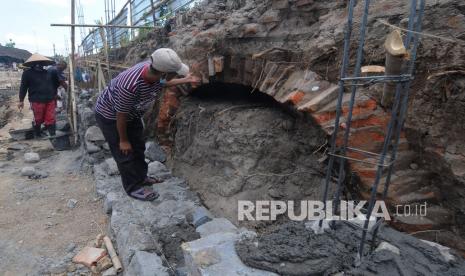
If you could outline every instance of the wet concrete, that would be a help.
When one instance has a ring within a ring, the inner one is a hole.
[[[418,239],[389,228],[381,228],[375,248],[384,240],[399,249],[400,255],[388,250],[376,250],[370,254],[369,243],[364,249],[365,255],[362,264],[358,267],[354,267],[354,262],[362,231],[354,226],[341,222],[337,223],[334,230],[328,229],[322,234],[314,234],[312,230],[306,229],[304,222],[289,222],[278,226],[269,232],[261,234],[255,239],[247,239],[237,242],[236,249],[242,261],[249,266],[275,272],[281,275],[331,275],[342,271],[347,275],[464,275],[465,269],[465,260],[455,254],[455,261],[446,261],[437,249]]]

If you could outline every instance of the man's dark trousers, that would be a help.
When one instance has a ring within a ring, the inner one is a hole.
[[[127,132],[128,138],[133,150],[130,154],[124,156],[119,147],[119,135],[117,129],[116,120],[108,120],[96,112],[96,121],[109,145],[110,150],[113,157],[117,164],[121,177],[124,189],[128,194],[133,191],[143,186],[147,174],[148,166],[145,160],[145,142],[143,138],[143,125],[141,119],[136,119],[127,122]]]

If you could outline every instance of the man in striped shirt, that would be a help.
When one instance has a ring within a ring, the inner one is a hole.
[[[147,177],[147,164],[145,160],[145,142],[143,138],[143,129],[142,116],[155,100],[156,96],[163,88],[182,84],[200,82],[197,78],[190,75],[188,66],[184,64],[173,50],[166,48],[162,48],[155,51],[151,56],[151,61],[139,63],[123,72],[113,79],[97,99],[95,110],[97,123],[101,129],[105,138],[109,145],[111,153],[117,164],[121,175],[123,186],[128,195],[137,199],[151,201],[157,198],[158,194],[147,186],[155,185],[158,180]],[[173,79],[178,75],[186,77]]]

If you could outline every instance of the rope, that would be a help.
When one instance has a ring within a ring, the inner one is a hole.
[[[436,35],[420,32],[413,31],[393,25],[384,20],[380,19],[377,20],[377,21],[383,24],[392,28],[400,30],[406,32],[408,32],[416,34],[427,37],[434,38],[451,42],[459,44],[464,44],[465,42],[465,41],[457,39],[452,39]]]

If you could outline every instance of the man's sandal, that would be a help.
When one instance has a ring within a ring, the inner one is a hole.
[[[156,192],[150,189],[142,187],[130,193],[130,196],[136,199],[143,201],[152,201],[158,198],[159,196],[160,195]]]
[[[155,184],[159,184],[163,182],[164,181],[153,177],[152,177],[147,176],[144,181],[144,185],[150,185],[150,186]]]

